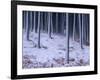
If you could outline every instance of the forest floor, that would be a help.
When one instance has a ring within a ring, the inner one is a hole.
[[[37,44],[38,40],[38,34],[34,33],[31,33],[30,36],[30,41],[27,41],[26,38],[25,33],[23,33],[23,62],[22,64],[23,68],[42,68],[57,67],[63,67],[78,66],[84,66],[89,65],[89,58],[90,60],[89,55],[89,46],[87,46],[83,45],[83,49],[80,48],[80,44],[79,43],[75,41],[73,42],[71,38],[69,41],[69,65],[66,61],[66,58],[65,58],[67,54],[66,51],[66,37],[64,36],[54,34],[53,33],[52,38],[53,39],[49,38],[48,34],[44,33],[41,33],[41,41],[40,39],[41,44],[41,48],[38,48]]]

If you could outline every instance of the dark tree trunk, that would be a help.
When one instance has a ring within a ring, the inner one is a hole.
[[[58,33],[58,13],[56,13],[56,33]]]
[[[30,19],[29,21],[30,18],[29,17],[30,13],[29,15],[30,12],[27,11],[27,29],[26,27],[27,31],[27,40],[29,40],[29,36],[30,30],[30,23],[29,25]]]
[[[33,25],[34,29],[33,27],[34,32],[36,32],[35,28],[36,30],[36,12],[34,12],[34,27]]]
[[[40,23],[40,12],[38,12],[38,48],[41,48],[40,43],[40,32],[41,28]]]
[[[66,53],[67,51],[66,56],[66,60],[68,64],[69,62],[69,27],[68,22],[69,24],[68,17],[68,13],[66,13],[66,38],[67,42],[66,40],[67,43],[66,48]]]
[[[78,19],[79,17],[78,21],[79,19],[79,33],[80,43],[81,49],[83,49],[82,42],[82,32],[81,19],[81,14],[78,14]]]
[[[75,21],[76,23],[75,19],[76,21],[76,16],[74,12],[74,14],[73,25],[73,41],[75,41]]]
[[[48,32],[50,39],[51,37],[51,13],[49,11],[48,16]]]

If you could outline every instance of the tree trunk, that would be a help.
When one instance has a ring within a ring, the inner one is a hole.
[[[63,36],[64,33],[64,16],[62,12],[62,19],[61,17],[62,22],[61,27],[61,32]]]
[[[83,43],[86,42],[86,23],[85,22],[86,21],[86,16],[84,15],[84,21],[83,24],[84,24],[83,33],[85,34],[83,35]],[[85,24],[84,23],[85,23]]]
[[[45,16],[45,21],[44,25],[45,23],[45,29],[47,33],[48,31],[48,19],[47,15],[48,13],[46,11]]]
[[[32,10],[30,13],[30,31],[32,31]]]
[[[56,33],[58,33],[58,13],[56,13]]]
[[[48,16],[48,34],[51,39],[51,24],[50,26],[51,20],[51,13],[49,11]]]
[[[41,19],[40,17],[41,23],[41,31],[45,30],[44,29],[43,22],[43,12],[41,12],[41,17],[40,15]]]
[[[84,24],[84,14],[82,14],[82,27],[81,31],[82,35],[81,37],[82,41],[81,39],[82,43],[81,48],[83,48],[83,38],[84,34],[83,36]]]
[[[67,39],[66,43],[67,41],[66,49],[67,53],[66,51],[66,60],[68,64],[69,62],[69,29],[68,22],[69,24],[68,19],[68,13],[66,13],[66,41]]]
[[[40,32],[41,28],[40,23],[40,12],[38,12],[38,48],[42,48],[40,46]]]
[[[34,32],[36,32],[35,28],[36,30],[36,12],[34,12],[34,27],[33,25],[34,29],[33,27]]]
[[[87,43],[89,43],[89,31],[90,33],[89,28],[89,19],[87,14],[87,23],[86,21],[87,27]]]
[[[79,35],[80,37],[79,36],[80,40],[80,46],[82,50],[82,32],[81,19],[81,14],[78,14],[78,19],[79,17],[78,21],[79,19]]]
[[[23,11],[23,30],[25,33],[25,11]]]
[[[50,16],[51,18],[51,33],[53,33],[53,25],[52,16],[52,12]]]
[[[73,43],[75,40],[75,22],[76,16],[74,12],[74,14],[73,25]]]
[[[29,40],[29,26],[30,28],[29,23],[29,12],[27,10],[26,17],[26,21],[27,19],[26,24],[26,29],[27,31],[26,32],[27,40]]]
[[[25,21],[24,19],[25,28],[25,32],[27,32],[26,28],[27,30],[27,11],[25,11],[25,19],[24,17]]]

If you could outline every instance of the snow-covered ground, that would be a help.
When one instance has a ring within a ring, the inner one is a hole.
[[[64,36],[54,34],[50,36],[54,37],[52,38],[54,39],[50,39],[47,33],[41,33],[41,48],[38,48],[37,46],[38,38],[38,34],[31,32],[30,35],[30,41],[28,41],[26,40],[26,36],[24,32],[23,33],[23,68],[41,68],[56,67],[62,67],[77,66],[84,66],[89,65],[89,46],[87,46],[83,45],[84,49],[82,49],[81,50],[80,45],[79,43],[74,41],[73,43],[72,39],[68,40],[70,41],[69,46],[69,54],[70,58],[69,65],[66,61],[65,57],[67,53],[66,52],[66,37]]]

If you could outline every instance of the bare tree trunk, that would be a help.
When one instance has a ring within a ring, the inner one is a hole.
[[[66,60],[68,64],[69,62],[69,29],[68,22],[69,24],[68,19],[68,13],[66,13],[66,41],[67,39],[66,43],[67,41],[66,49],[67,53],[66,51]]]
[[[89,23],[88,16],[86,16],[87,18],[87,23],[86,21],[87,27],[87,43],[89,43]]]
[[[38,12],[38,48],[42,48],[40,46],[40,32],[41,28],[40,23],[40,12]]]
[[[87,15],[86,18],[86,25],[87,23],[86,28],[86,43],[88,40],[88,30],[87,26],[88,28],[87,19]]]
[[[32,31],[32,10],[30,13],[30,31]]]
[[[51,18],[51,33],[53,33],[53,25],[52,16],[52,12],[50,16]]]
[[[28,11],[26,11],[26,26],[25,31],[27,34],[28,26]]]
[[[23,10],[23,32],[25,32],[25,12]]]
[[[26,18],[27,22],[26,20],[26,28],[27,32],[26,30],[26,37],[28,41],[29,39],[29,26],[30,28],[29,23],[29,12],[27,10]]]
[[[56,13],[56,33],[58,33],[58,13]]]
[[[73,25],[73,41],[75,41],[75,22],[76,16],[74,12],[74,14]]]
[[[46,15],[46,13],[44,13],[44,29],[46,33],[47,31],[47,23],[46,25],[47,21],[46,18],[47,20]]]
[[[61,28],[61,33],[64,34],[64,16],[62,12],[62,19],[61,17],[62,21]]]
[[[81,47],[83,50],[83,38],[84,34],[83,36],[84,24],[84,14],[82,14],[82,27],[81,31],[82,35],[81,38],[82,36],[81,40],[82,38],[81,42],[82,40],[81,44],[82,43]]]
[[[36,30],[36,12],[34,12],[34,29],[33,27],[34,32],[36,32],[35,28]]]
[[[84,24],[83,33],[85,34],[83,35],[83,43],[86,42],[86,23],[85,22],[86,21],[86,16],[84,16],[84,21],[83,24]],[[84,23],[85,23],[85,24]]]
[[[51,13],[49,11],[48,16],[48,34],[51,39],[51,24],[50,26],[51,20]]]
[[[40,15],[41,19],[40,17],[41,21],[41,30],[43,31],[44,30],[43,27],[44,29],[43,22],[43,13],[41,11],[41,17]]]
[[[48,31],[48,20],[47,13],[45,13],[45,29],[47,33]]]
[[[27,11],[25,11],[25,32],[27,32]]]
[[[78,14],[78,19],[79,17],[78,21],[79,19],[79,30],[80,42],[80,46],[82,50],[82,31],[81,20],[81,14]]]

